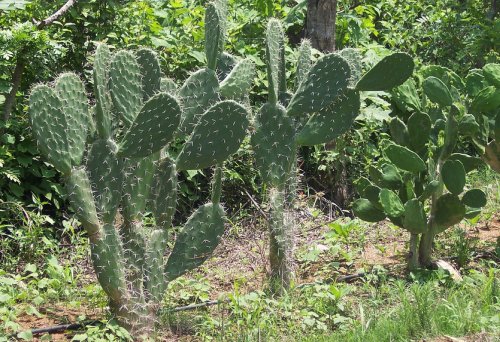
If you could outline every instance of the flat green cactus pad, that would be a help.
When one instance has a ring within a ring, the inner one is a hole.
[[[176,99],[171,95],[167,93],[158,93],[145,103],[143,107],[125,135],[120,144],[120,154],[127,157],[146,157],[158,151],[168,143],[173,137],[179,124],[181,116],[181,109]]]
[[[424,161],[414,152],[405,147],[395,144],[391,144],[385,149],[385,153],[389,159],[394,165],[403,170],[416,173],[426,170],[426,165]]]
[[[304,39],[299,47],[297,63],[297,67],[295,83],[295,88],[298,89],[300,85],[306,78],[312,66],[312,51],[310,41],[306,39]]]
[[[500,64],[494,63],[489,63],[484,66],[482,70],[483,70],[483,74],[484,76],[490,84],[498,88],[500,88]]]
[[[444,231],[445,229],[458,223],[464,218],[466,210],[465,206],[455,194],[448,193],[439,197],[436,203],[435,222],[437,226],[440,231]]]
[[[219,205],[215,205],[208,203],[199,208],[194,212],[178,235],[172,252],[169,258],[165,269],[166,277],[170,281],[199,266],[209,257],[217,246],[224,232],[224,209]]]
[[[153,181],[151,192],[151,200],[153,209],[152,210],[156,221],[156,225],[164,229],[165,230],[170,228],[176,209],[177,193],[177,175],[174,161],[168,157],[166,157],[157,162],[157,165]]]
[[[359,92],[349,89],[341,95],[330,105],[322,109],[311,117],[301,131],[297,134],[296,141],[298,145],[309,146],[328,142],[336,138],[340,135],[348,131],[354,122],[360,111],[360,101]]]
[[[453,100],[450,91],[446,85],[438,78],[433,76],[429,76],[431,77],[426,78],[422,84],[425,95],[429,98],[429,100],[443,107],[450,106],[453,102]]]
[[[118,51],[113,57],[110,65],[109,78],[111,96],[116,109],[125,125],[130,125],[134,120],[142,105],[143,94],[142,89],[142,80],[140,72],[140,67],[134,55],[127,51]]]
[[[404,210],[403,227],[413,234],[418,234],[425,233],[427,229],[427,219],[425,213],[424,208],[421,202],[417,199],[412,199],[404,204]]]
[[[394,117],[389,124],[389,128],[391,133],[392,140],[399,145],[409,147],[410,145],[410,139],[408,129],[406,125],[400,118],[396,117]]]
[[[89,109],[88,101],[84,85],[78,76],[72,73],[66,73],[59,76],[56,81],[54,88],[61,102],[63,112],[67,123],[66,133],[68,144],[68,149],[73,167],[81,164],[85,148],[87,137],[87,133],[92,124]]]
[[[379,62],[358,81],[356,85],[356,89],[362,91],[380,91],[389,90],[402,84],[412,75],[414,66],[413,58],[405,53],[395,53],[385,57]]]
[[[103,138],[108,138],[111,134],[112,127],[111,120],[112,120],[111,111],[112,104],[108,86],[108,78],[109,66],[111,59],[111,53],[108,46],[104,44],[99,44],[97,47],[94,59],[93,75],[94,85],[94,91],[96,99],[96,127],[100,137]]]
[[[466,91],[470,98],[472,98],[476,96],[480,91],[489,85],[486,79],[483,75],[482,71],[480,72],[474,71],[470,71],[468,75],[466,76],[465,83]]]
[[[201,169],[224,161],[232,154],[237,151],[246,134],[246,130],[248,126],[247,111],[243,106],[233,101],[222,101],[210,108],[200,119],[193,132],[184,146],[177,159],[176,163],[178,170],[188,170]]]
[[[206,9],[205,18],[205,51],[207,62],[208,69],[215,70],[217,65],[217,59],[219,55],[222,51],[222,47],[219,43],[222,33],[220,19],[220,14],[217,10],[216,5],[212,3],[209,3]]]
[[[378,222],[383,220],[387,217],[384,212],[378,209],[367,199],[357,199],[353,204],[352,208],[355,216],[365,221],[370,222]]]
[[[344,48],[337,53],[344,58],[348,62],[351,69],[351,78],[348,86],[354,87],[359,80],[362,76],[362,56],[359,49],[353,48]]]
[[[96,204],[96,208],[99,216],[102,217],[102,221],[106,223],[113,223],[117,209],[121,199],[123,174],[123,159],[116,156],[118,148],[116,144],[111,140],[98,139],[92,145],[88,154],[88,159],[86,165],[90,181]]]
[[[475,208],[481,208],[485,206],[487,202],[486,194],[481,190],[479,189],[472,189],[468,191],[467,191],[462,198],[462,203],[470,207]]]
[[[30,95],[30,100],[29,113],[31,120],[33,129],[33,133],[37,141],[39,150],[47,159],[51,163],[61,172],[65,174],[69,174],[71,169],[71,160],[67,136],[67,120],[63,109],[63,105],[61,101],[54,90],[45,85],[39,85],[34,87]]]
[[[143,100],[146,101],[160,91],[161,85],[161,72],[160,63],[156,54],[153,50],[145,48],[141,48],[136,53],[137,61],[140,67],[140,72],[142,76],[142,80]]]
[[[432,125],[431,120],[428,114],[419,112],[417,112],[412,114],[408,120],[408,125],[407,123],[410,144],[412,149],[413,150],[421,153],[422,150],[425,150],[427,144],[430,138]]]
[[[475,113],[483,113],[487,115],[493,112],[500,107],[500,90],[493,86],[488,86],[480,91],[473,99],[471,105],[471,110]]]
[[[316,62],[309,72],[306,78],[300,85],[296,92],[293,96],[287,108],[288,115],[293,116],[316,112],[331,104],[340,95],[344,93],[348,85],[351,74],[350,68],[346,60],[337,54],[330,54],[322,57]]]
[[[252,138],[252,144],[255,155],[256,164],[263,179],[264,183],[276,186],[285,182],[292,166],[293,156],[295,149],[294,137],[295,133],[292,120],[287,116],[284,108],[280,105],[264,104],[257,115],[256,122],[256,131]]]
[[[456,160],[447,160],[442,167],[441,173],[443,181],[447,189],[454,194],[458,195],[463,191],[466,181],[466,173],[464,167],[460,161]]]
[[[163,92],[169,93],[173,95],[177,93],[177,86],[174,80],[171,79],[167,77],[162,77],[160,83],[160,91]]]
[[[70,203],[78,218],[82,222],[92,225],[97,226],[99,225],[99,221],[95,205],[90,182],[86,171],[84,167],[73,168],[66,178],[66,190]]]
[[[386,188],[393,190],[398,190],[402,185],[402,179],[401,175],[396,167],[390,164],[384,163],[380,168],[372,166],[370,166],[369,171],[370,176],[374,183],[381,187]]]
[[[253,78],[255,74],[255,66],[253,62],[249,59],[243,59],[235,65],[235,66],[229,74],[220,84],[220,91],[221,95],[227,98],[232,99],[238,98],[249,93],[253,82]]]
[[[201,115],[212,105],[217,101],[219,89],[219,83],[215,71],[208,69],[201,69],[191,75],[185,82],[179,91],[179,95],[183,106],[183,113],[179,130],[182,134],[189,135],[198,121]]]
[[[379,196],[380,202],[383,208],[385,213],[390,217],[399,217],[403,215],[405,211],[403,204],[400,199],[396,193],[388,189],[381,189]]]

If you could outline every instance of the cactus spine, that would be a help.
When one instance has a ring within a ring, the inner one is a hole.
[[[246,93],[253,77],[252,67],[247,60],[244,66],[230,72],[230,80],[222,80],[231,90],[226,99],[222,99],[215,69],[224,44],[226,3],[222,0],[208,6],[206,24],[218,32],[207,32],[207,55],[208,67],[192,75],[177,93],[174,83],[162,77],[158,59],[153,51],[143,48],[136,52],[122,51],[112,54],[107,46],[102,44],[97,47],[94,65],[95,118],[91,114],[83,83],[75,74],[67,73],[57,78],[54,87],[38,85],[31,91],[29,111],[35,136],[42,154],[63,174],[70,203],[89,236],[93,263],[99,282],[109,298],[111,310],[121,324],[129,329],[134,336],[149,335],[154,327],[154,317],[168,282],[201,265],[210,255],[218,244],[224,231],[224,210],[220,204],[222,173],[221,164],[237,150],[246,134],[248,124],[247,109],[230,98],[241,98]],[[195,211],[178,234],[168,260],[164,259],[176,205],[177,171],[205,168],[217,164],[211,201]],[[175,136],[185,140],[182,150],[175,159],[169,156],[167,145]],[[146,211],[154,213],[155,226],[143,225],[143,216]],[[88,132],[92,130],[94,119],[96,131],[92,142],[87,145]],[[117,212],[123,217],[121,225],[117,220]]]
[[[413,62],[409,55],[398,53],[386,57],[364,76],[360,78],[356,64],[360,62],[354,58],[348,60],[340,54],[329,54],[322,57],[312,65],[310,44],[306,41],[302,42],[299,52],[295,90],[293,94],[287,93],[286,84],[284,35],[280,22],[271,18],[267,26],[266,41],[266,53],[268,77],[268,102],[261,107],[256,116],[255,133],[252,137],[252,143],[255,154],[257,166],[263,181],[269,191],[270,217],[269,222],[270,244],[271,286],[277,293],[290,285],[292,274],[291,266],[294,228],[292,208],[295,192],[297,147],[325,143],[330,141],[349,130],[359,112],[360,104],[359,90],[386,90],[401,84],[410,76],[413,69]],[[345,55],[357,56],[351,51]]]

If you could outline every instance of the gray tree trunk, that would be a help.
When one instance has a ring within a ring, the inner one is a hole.
[[[313,48],[325,52],[331,52],[335,50],[335,28],[336,18],[337,0],[308,0],[307,12],[306,35],[310,40]]]

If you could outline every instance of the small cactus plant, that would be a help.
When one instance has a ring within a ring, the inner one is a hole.
[[[155,53],[148,49],[112,53],[106,45],[100,44],[96,50],[93,69],[95,106],[91,108],[82,82],[77,75],[70,73],[60,75],[52,87],[46,84],[35,86],[31,92],[29,110],[34,134],[41,152],[63,175],[70,204],[87,232],[90,241],[93,264],[100,284],[108,296],[111,310],[121,324],[129,329],[135,337],[151,334],[155,315],[168,282],[201,265],[210,255],[218,244],[224,231],[224,210],[220,203],[222,173],[221,164],[237,151],[246,134],[248,123],[246,108],[230,98],[241,98],[247,91],[253,77],[253,66],[245,60],[237,64],[220,83],[216,75],[217,62],[221,55],[225,33],[225,1],[219,1],[208,5],[206,16],[207,28],[206,47],[208,66],[192,75],[178,91],[172,81],[162,77],[159,61]],[[194,212],[177,235],[174,246],[167,260],[164,257],[171,232],[172,218],[176,209],[177,171],[207,168],[216,164],[211,201]],[[175,157],[169,154],[167,146],[174,137],[186,140],[181,150]],[[151,211],[156,223],[152,226],[143,225],[143,214]]]
[[[269,19],[266,36],[266,52],[268,80],[268,102],[259,109],[255,122],[255,133],[252,137],[252,143],[259,172],[269,191],[270,213],[269,225],[270,243],[271,287],[278,291],[289,286],[291,278],[291,273],[293,237],[293,216],[291,209],[295,192],[297,151],[299,146],[309,146],[328,142],[349,130],[359,113],[360,107],[359,91],[372,90],[387,90],[404,82],[413,73],[413,60],[406,54],[396,53],[386,57],[361,78],[360,71],[360,60],[353,49],[334,54],[324,55],[313,64],[311,60],[311,48],[307,39],[300,45],[296,77],[296,88],[293,94],[288,92],[285,65],[285,38],[280,22],[275,19]]]
[[[479,127],[467,112],[459,93],[464,90],[464,84],[458,75],[447,69],[439,66],[429,66],[422,69],[422,98],[418,93],[415,81],[410,79],[393,91],[393,98],[396,104],[395,116],[389,123],[391,141],[385,143],[384,158],[378,167],[369,166],[369,179],[364,177],[358,180],[358,190],[363,198],[356,201],[353,205],[354,214],[365,221],[377,222],[388,218],[396,225],[408,231],[410,235],[409,269],[413,270],[422,267],[429,267],[432,262],[432,247],[435,236],[458,223],[464,218],[476,216],[486,203],[486,195],[480,189],[470,189],[466,187],[466,174],[482,164],[481,159],[454,151],[460,135],[465,135]]]

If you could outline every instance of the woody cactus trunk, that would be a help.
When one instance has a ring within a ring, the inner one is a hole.
[[[90,108],[84,85],[77,75],[70,73],[60,75],[52,87],[44,84],[34,87],[31,93],[29,111],[34,132],[41,154],[63,174],[67,195],[72,207],[87,233],[90,241],[92,261],[98,280],[108,297],[111,311],[121,325],[125,327],[137,338],[150,335],[154,328],[155,316],[168,282],[201,265],[210,255],[218,244],[224,231],[224,210],[220,203],[222,174],[220,165],[236,151],[245,136],[248,123],[246,108],[229,98],[238,98],[247,92],[253,77],[253,66],[244,61],[238,63],[220,83],[216,75],[217,62],[221,57],[225,31],[225,3],[220,1],[208,6],[206,16],[207,35],[206,50],[208,66],[192,75],[178,91],[172,81],[162,77],[158,58],[152,50],[142,49],[135,52],[121,51],[112,54],[106,45],[99,45],[95,54],[93,71],[95,107]],[[173,234],[171,230],[172,217],[176,209],[177,173],[183,170],[203,169],[216,164],[211,201],[198,208],[189,218],[177,235],[168,259],[164,258],[169,240]],[[169,154],[167,147],[174,137],[184,142],[181,151],[175,157]],[[145,225],[142,218],[145,212],[153,212],[154,224]],[[117,212],[124,218],[118,224]]]
[[[287,79],[285,65],[285,40],[283,30],[279,21],[273,18],[268,23],[266,37],[266,51],[268,82],[268,102],[259,109],[255,122],[255,133],[252,137],[252,143],[258,168],[262,179],[268,190],[270,210],[269,224],[270,246],[269,256],[271,273],[270,278],[271,289],[278,293],[289,287],[292,277],[292,258],[294,227],[293,203],[297,181],[297,155],[299,147],[327,143],[349,130],[360,111],[360,91],[377,90],[388,90],[403,83],[413,72],[413,61],[407,54],[396,53],[386,57],[360,79],[361,75],[360,57],[356,50],[348,49],[335,54],[326,54],[312,64],[310,44],[306,39],[299,48],[295,82],[295,90],[293,94],[287,91]]]
[[[410,246],[408,264],[410,270],[431,266],[433,242],[437,234],[442,233],[465,218],[472,218],[478,215],[486,203],[486,194],[479,189],[471,189],[466,182],[466,174],[484,164],[480,158],[461,153],[453,153],[460,137],[475,136],[487,129],[488,118],[483,116],[478,109],[478,100],[469,94],[473,100],[470,106],[469,97],[461,96],[466,87],[460,77],[450,70],[440,66],[425,66],[420,71],[422,80],[420,95],[413,78],[393,91],[393,98],[396,104],[396,115],[390,123],[391,140],[386,142],[384,152],[385,158],[377,165],[370,166],[369,171],[370,180],[362,177],[358,182],[358,189],[363,198],[356,201],[353,205],[354,213],[362,219],[371,222],[376,222],[388,218],[396,225],[410,232]]]

